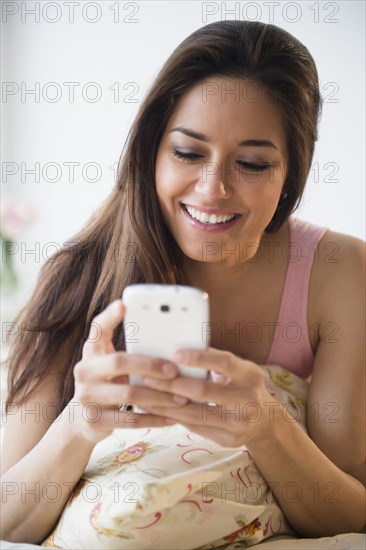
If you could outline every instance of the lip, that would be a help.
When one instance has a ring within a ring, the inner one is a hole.
[[[223,232],[230,229],[240,218],[241,216],[239,215],[230,221],[214,225],[203,223],[191,217],[184,207],[184,203],[180,203],[181,210],[186,219],[191,225],[193,227],[202,231],[211,232]],[[213,213],[219,215],[219,210],[206,209],[201,211],[209,213]]]

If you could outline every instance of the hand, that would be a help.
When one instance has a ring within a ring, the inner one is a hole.
[[[178,364],[193,365],[209,371],[213,371],[213,381],[178,377],[168,380],[146,377],[141,379],[144,385],[161,391],[184,396],[198,402],[188,404],[182,408],[168,409],[158,406],[152,406],[148,408],[151,413],[164,416],[169,415],[171,424],[178,423],[185,425],[188,429],[228,447],[236,447],[247,444],[255,438],[262,437],[269,425],[270,420],[270,407],[279,404],[268,391],[265,385],[265,378],[263,369],[253,362],[242,359],[229,352],[211,348],[207,351],[189,350],[179,350],[173,358]]]
[[[75,409],[73,427],[79,435],[88,440],[97,442],[106,437],[116,428],[136,428],[166,425],[166,418],[152,414],[137,414],[129,412],[120,412],[119,407],[125,403],[134,403],[143,408],[159,405],[160,409],[166,408],[171,410],[175,407],[180,407],[188,402],[187,398],[175,396],[171,393],[162,393],[153,389],[128,385],[128,375],[132,374],[169,381],[178,376],[178,370],[176,365],[161,359],[129,354],[125,352],[116,352],[112,341],[114,329],[123,319],[125,309],[121,300],[115,300],[93,320],[89,336],[83,347],[82,358],[74,367],[75,390],[73,398],[68,406]],[[97,339],[95,335],[95,327],[98,329]]]

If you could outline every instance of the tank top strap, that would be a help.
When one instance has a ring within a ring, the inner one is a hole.
[[[298,375],[306,379],[311,373],[313,368],[314,358],[309,335],[308,322],[308,299],[311,269],[318,256],[317,251],[319,241],[327,230],[327,227],[321,227],[305,221],[289,217],[290,241],[284,253],[288,261],[288,265],[281,300],[278,316],[275,327],[273,340],[266,364],[279,364]]]

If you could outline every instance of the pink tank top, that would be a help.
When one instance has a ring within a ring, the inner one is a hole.
[[[310,343],[307,313],[310,275],[318,243],[327,229],[290,216],[289,220],[290,236],[290,242],[287,249],[282,252],[288,260],[288,264],[278,317],[274,330],[273,342],[265,364],[278,364],[305,379],[312,374],[314,363],[314,354]]]

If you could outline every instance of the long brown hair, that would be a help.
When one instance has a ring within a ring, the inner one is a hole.
[[[44,264],[31,298],[15,320],[19,329],[13,339],[9,359],[9,392],[6,409],[18,397],[18,403],[23,402],[45,377],[53,371],[60,377],[57,399],[60,412],[72,397],[74,389],[73,367],[82,358],[82,347],[88,335],[93,318],[113,300],[119,297],[127,284],[148,282],[161,283],[184,283],[180,274],[181,253],[163,221],[155,191],[155,161],[158,147],[165,128],[179,98],[195,84],[212,76],[242,78],[257,82],[270,92],[282,113],[286,132],[289,163],[283,191],[284,195],[266,231],[275,233],[297,207],[302,195],[310,167],[317,135],[317,126],[321,105],[316,67],[308,50],[294,37],[278,27],[257,22],[237,21],[220,21],[203,26],[186,38],[174,51],[161,69],[142,103],[129,133],[120,159],[117,182],[110,195],[81,231],[71,239],[72,245],[63,248]],[[116,349],[124,349],[122,325],[115,329],[114,342]]]

